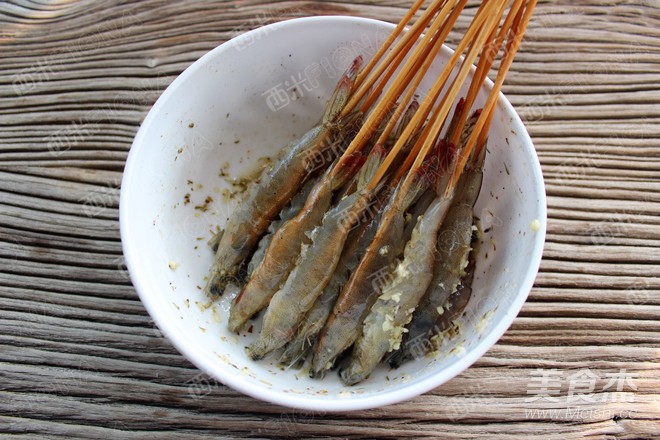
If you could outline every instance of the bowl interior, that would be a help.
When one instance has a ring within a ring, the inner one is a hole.
[[[206,243],[216,225],[222,226],[238,199],[225,197],[233,189],[225,174],[235,178],[254,168],[258,158],[275,155],[279,149],[317,123],[340,75],[358,53],[369,58],[393,26],[379,21],[344,17],[324,17],[292,20],[261,28],[234,39],[202,57],[172,83],[147,116],[132,146],[124,175],[120,208],[122,243],[133,282],[145,306],[161,330],[190,361],[225,384],[256,397],[283,405],[314,410],[347,410],[374,407],[406,399],[437,386],[465,369],[495,343],[517,314],[530,289],[539,265],[545,230],[545,196],[539,163],[527,132],[511,105],[501,96],[490,132],[484,184],[475,211],[486,232],[477,267],[472,298],[460,322],[461,333],[448,343],[441,356],[423,358],[394,370],[381,366],[368,380],[354,387],[344,387],[334,372],[322,380],[310,380],[303,370],[280,370],[274,357],[258,362],[250,361],[243,350],[258,333],[235,335],[226,329],[231,294],[212,305],[201,291],[213,257]],[[451,51],[443,50],[432,67],[432,72],[439,72]],[[485,86],[477,99],[484,102],[489,86]]]

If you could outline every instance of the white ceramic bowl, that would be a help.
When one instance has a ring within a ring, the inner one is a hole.
[[[272,155],[317,122],[339,77],[355,56],[361,53],[368,59],[394,26],[384,22],[352,17],[316,17],[281,22],[248,32],[214,49],[194,63],[168,87],[146,117],[131,148],[122,183],[120,207],[121,236],[127,265],[134,285],[150,315],[176,348],[200,369],[229,386],[254,397],[286,406],[318,411],[343,411],[378,407],[414,397],[432,389],[454,377],[482,356],[501,336],[517,315],[531,288],[540,263],[546,224],[545,192],[539,162],[525,127],[508,101],[501,95],[490,132],[484,185],[475,211],[489,231],[478,260],[473,295],[461,320],[461,334],[449,344],[443,357],[418,359],[393,371],[382,365],[368,380],[354,387],[344,387],[335,373],[321,380],[312,380],[299,370],[281,371],[274,358],[253,363],[243,350],[257,335],[237,336],[226,330],[229,302],[228,296],[210,308],[201,290],[213,256],[205,243],[216,224],[223,225],[232,204],[223,203],[222,190],[230,186],[219,174],[223,162],[229,162],[228,174],[236,177],[252,167],[259,157]],[[445,47],[431,69],[437,73],[451,52]],[[193,208],[202,204],[207,196],[214,198],[206,212]],[[486,84],[479,97],[483,103],[490,86]],[[184,204],[185,194],[190,194],[191,203]]]

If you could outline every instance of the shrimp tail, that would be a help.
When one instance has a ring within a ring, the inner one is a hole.
[[[439,161],[439,171],[436,179],[434,183],[434,190],[437,195],[441,194],[447,187],[451,177],[452,171],[455,166],[459,153],[456,145],[446,140],[440,140],[438,147],[442,151],[439,155],[441,159]]]
[[[326,123],[336,120],[350,97],[353,90],[353,86],[363,63],[363,56],[358,56],[340,79],[336,88],[330,100],[330,103],[326,109],[323,118],[323,122]]]
[[[299,369],[304,363],[307,354],[311,351],[313,344],[314,343],[304,337],[298,337],[299,332],[286,346],[279,360],[280,366],[287,369]]]
[[[449,139],[453,137],[454,132],[458,129],[458,126],[462,118],[462,115],[465,109],[465,98],[461,97],[457,103],[451,120],[444,139]]]
[[[213,252],[216,252],[218,248],[220,242],[224,233],[224,230],[218,230],[207,243]]]
[[[411,184],[410,190],[404,192],[402,196],[401,207],[401,211],[407,211],[427,189],[431,187],[437,179],[439,159],[437,155],[433,154],[424,160],[421,166],[413,171],[414,175]]]
[[[388,141],[390,144],[394,145],[401,136],[403,132],[413,118],[420,106],[419,102],[415,99],[413,99],[403,114],[395,130],[393,130]],[[397,160],[402,160],[406,157],[417,140],[418,136],[421,132],[417,131],[400,150]]]
[[[403,131],[413,118],[420,106],[419,101],[415,99],[413,99],[408,106],[401,119],[399,123],[398,127],[396,131],[397,135],[397,139],[401,135]]]
[[[331,186],[333,192],[345,184],[363,165],[366,159],[364,155],[360,152],[350,153],[347,157],[341,159],[340,161],[333,170],[331,177]]]
[[[359,173],[357,186],[358,190],[363,190],[374,177],[378,169],[387,155],[387,149],[382,145],[378,144],[373,147]]]
[[[472,133],[474,127],[482,112],[482,109],[476,109],[467,121],[462,132],[458,142],[458,145],[464,146]]]

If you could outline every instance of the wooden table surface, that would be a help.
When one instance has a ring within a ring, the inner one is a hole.
[[[545,175],[548,198],[548,234],[541,268],[527,303],[503,338],[468,370],[433,391],[406,402],[374,410],[337,414],[290,410],[251,399],[203,375],[174,349],[153,324],[130,282],[123,263],[118,224],[118,196],[123,167],[134,136],[148,109],[171,81],[201,55],[239,33],[267,23],[297,16],[345,14],[396,22],[411,2],[398,0],[364,0],[358,3],[309,1],[73,1],[14,0],[0,3],[0,434],[73,438],[346,437],[525,438],[538,433],[544,438],[660,438],[660,34],[659,0],[541,1],[504,90],[525,121],[535,143]]]

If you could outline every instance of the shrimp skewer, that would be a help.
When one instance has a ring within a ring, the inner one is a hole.
[[[404,181],[397,187],[384,211],[381,222],[374,238],[357,267],[342,290],[332,312],[319,336],[318,343],[315,350],[310,373],[315,376],[321,375],[323,371],[329,369],[337,356],[347,348],[357,339],[362,322],[373,302],[380,293],[378,277],[384,268],[388,268],[400,252],[403,240],[404,222],[404,213],[430,184],[429,174],[434,170],[435,155],[418,170],[411,171],[413,177]]]
[[[384,286],[381,294],[376,301],[365,319],[361,337],[357,341],[348,363],[348,366],[340,370],[340,376],[346,385],[352,385],[366,379],[386,352],[398,349],[406,325],[409,321],[419,301],[431,282],[435,253],[435,237],[451,203],[452,195],[447,196],[439,195],[430,205],[413,230],[411,239],[406,245],[403,259],[392,273],[392,278]]]
[[[437,237],[438,248],[437,263],[433,271],[434,275],[431,285],[413,316],[402,348],[393,358],[392,362],[398,365],[420,354],[414,342],[430,336],[436,323],[442,316],[445,304],[450,295],[454,293],[458,287],[460,280],[465,274],[464,270],[467,264],[473,226],[473,208],[481,188],[486,148],[482,148],[479,156],[463,176],[459,184],[462,188],[457,189],[457,198],[446,220]]]
[[[357,341],[347,367],[340,371],[341,378],[349,386],[366,379],[371,373],[377,364],[387,352],[399,349],[406,326],[410,321],[415,310],[433,280],[433,269],[436,257],[436,238],[454,198],[455,188],[451,184],[445,190],[445,183],[452,174],[448,172],[438,179],[436,190],[438,194],[414,227],[410,241],[406,245],[403,260],[399,263],[364,321],[361,337]],[[448,136],[452,135],[456,127],[461,103],[450,124]],[[447,170],[455,168],[458,157],[450,146],[448,152],[454,156],[450,164],[444,164]],[[459,192],[464,192],[466,197],[470,197],[474,192],[459,186]],[[469,189],[472,181],[466,173],[460,183],[467,181]],[[467,231],[471,233],[472,205],[470,205],[470,227]],[[477,161],[482,165],[484,153]],[[465,130],[471,129],[469,124]],[[446,140],[439,143],[447,144]]]
[[[387,267],[400,252],[400,248],[403,243],[403,214],[424,190],[419,188],[415,191],[402,191],[403,197],[399,201],[400,211],[392,210],[390,216],[384,218],[385,227],[380,228],[377,238],[367,252],[367,256],[363,259],[342,293],[338,302],[340,308],[344,302],[348,302],[342,314],[342,319],[336,319],[337,306],[321,336],[319,346],[326,345],[325,349],[317,348],[314,358],[312,374],[317,374],[327,367],[339,353],[354,341],[364,314],[379,292],[377,288],[371,288],[366,284],[376,268]],[[465,3],[457,5],[451,19],[447,20],[446,29],[441,30],[443,19],[437,20],[432,27],[438,30],[437,40],[434,44],[439,49],[441,43],[447,35],[442,32],[449,32],[452,23],[457,17]],[[415,140],[410,138],[412,128],[408,127],[406,131],[406,137],[399,134],[397,142],[399,149],[389,160],[397,160],[404,144],[413,144]],[[417,65],[421,67],[421,71],[425,71],[429,64],[425,62],[420,64],[416,61],[406,64],[407,68]],[[414,84],[407,94],[405,100],[410,99],[418,82]],[[411,180],[407,179],[400,188],[410,190]],[[443,9],[444,12],[438,15],[446,17],[450,9]],[[335,321],[334,330],[328,331],[328,325],[332,326]],[[423,73],[416,77],[419,81],[423,77]],[[406,121],[405,126],[416,125]],[[348,333],[348,338],[343,337],[342,332]],[[426,56],[434,51],[425,50]],[[426,104],[437,100],[437,96]],[[356,293],[346,295],[345,291]],[[378,251],[378,255],[373,255],[374,251]],[[447,2],[446,7],[452,7]],[[394,93],[387,95],[394,97]],[[383,135],[387,135],[387,128]],[[347,297],[348,301],[341,301]],[[369,259],[369,250],[372,254]]]
[[[272,298],[264,317],[263,326],[258,339],[248,347],[249,356],[254,360],[260,359],[272,351],[285,345],[293,336],[305,314],[310,309],[333,275],[349,232],[363,212],[367,209],[377,189],[371,191],[365,189],[384,156],[384,150],[375,147],[361,170],[357,191],[341,200],[324,215],[321,225],[316,227],[310,234],[311,244],[303,246],[295,267],[291,272],[283,286]]]
[[[368,212],[373,214],[370,222],[361,222],[359,227],[350,234],[348,240],[333,276],[321,295],[305,317],[303,323],[292,340],[288,344],[280,360],[281,365],[289,366],[299,363],[313,346],[312,342],[321,330],[332,310],[342,287],[359,262],[367,247],[372,242],[378,228],[384,205],[387,200],[387,191],[380,191],[373,206]],[[412,100],[399,122],[398,129],[392,132],[387,140],[387,144],[395,142],[401,131],[410,121],[419,107],[418,101]],[[402,151],[402,156],[407,152]],[[403,156],[399,160],[403,161]]]
[[[465,274],[455,292],[451,294],[443,306],[442,314],[438,318],[430,333],[419,336],[415,339],[405,338],[400,349],[392,353],[386,360],[392,368],[397,368],[408,360],[421,358],[433,349],[439,350],[444,333],[453,326],[455,320],[465,309],[472,294],[472,285],[475,273],[476,259],[480,249],[481,231],[478,224],[478,220],[473,218],[476,229],[472,235],[472,248],[469,253],[467,266],[465,270]]]
[[[467,288],[456,294],[467,263],[472,229],[472,211],[481,186],[486,137],[497,97],[536,1],[514,0],[483,1],[453,55],[431,87],[418,111],[398,134],[388,155],[383,154],[383,145],[397,123],[403,105],[411,99],[425,75],[430,62],[462,12],[467,0],[437,0],[413,27],[417,33],[430,25],[430,30],[415,47],[418,34],[410,31],[376,68],[376,60],[355,80],[360,58],[341,80],[320,124],[289,149],[262,182],[250,191],[247,205],[238,209],[219,238],[216,260],[206,291],[210,294],[220,294],[227,283],[235,277],[263,233],[276,227],[272,220],[309,176],[305,158],[321,156],[327,145],[351,118],[366,118],[338,161],[315,185],[301,210],[275,232],[262,259],[260,251],[253,257],[253,273],[232,307],[229,328],[237,331],[254,313],[268,304],[261,334],[246,350],[254,361],[291,342],[282,359],[288,363],[298,362],[306,355],[312,339],[316,338],[310,372],[312,376],[322,375],[342,352],[355,343],[348,365],[339,372],[344,382],[351,385],[365,379],[387,352],[400,348],[407,324],[416,319],[419,303],[435,305],[435,313],[423,322],[439,323],[437,316],[450,297],[460,300],[452,310],[459,314],[470,294]],[[507,43],[494,86],[469,136],[463,136],[468,112],[505,38]],[[366,226],[358,222],[380,192],[386,175],[391,179],[393,190],[378,220]],[[459,104],[443,140],[438,139],[448,116],[478,54],[482,54],[465,102]],[[349,182],[341,167],[359,157],[375,136],[379,136],[357,182]],[[439,231],[457,234],[458,252],[437,250]],[[450,152],[451,164],[442,161],[434,149]],[[452,80],[452,73],[462,55],[464,60]],[[457,208],[445,221],[450,206]],[[415,212],[415,216],[406,220],[407,212]],[[506,9],[510,12],[499,28]],[[385,55],[384,47],[375,59]],[[395,32],[387,44],[395,42]],[[434,192],[426,192],[433,183]]]
[[[351,93],[352,85],[363,60],[359,56],[340,80],[332,98],[329,102],[321,122],[305,134],[294,144],[288,148],[285,154],[264,177],[260,183],[252,188],[246,201],[238,206],[229,219],[219,243],[205,292],[211,296],[222,295],[228,282],[236,280],[239,269],[273,219],[298,190],[308,174],[309,158],[317,156],[328,149],[329,138],[342,127],[339,116]]]
[[[358,228],[354,229],[349,235],[347,242],[332,278],[320,296],[309,311],[293,339],[288,344],[280,359],[280,363],[285,366],[291,366],[301,362],[312,348],[318,334],[323,327],[332,310],[341,289],[359,262],[367,247],[375,235],[386,198],[382,196],[384,191],[380,194],[375,203],[376,214],[370,222],[361,222]]]
[[[339,161],[336,167],[331,168],[321,177],[312,190],[299,213],[281,226],[274,236],[260,264],[256,267],[249,280],[235,300],[231,308],[228,326],[231,331],[238,331],[250,317],[265,307],[292,270],[294,266],[302,244],[309,244],[309,239],[306,234],[321,222],[332,201],[333,191],[345,184],[352,176],[362,163],[362,157],[360,153],[354,153]]]

